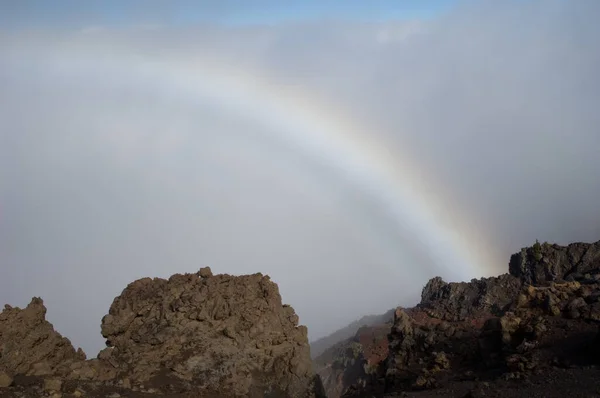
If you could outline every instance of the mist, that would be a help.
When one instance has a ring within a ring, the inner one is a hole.
[[[466,2],[437,18],[399,22],[309,21],[281,25],[172,27],[158,24],[120,28],[92,26],[79,29],[14,29],[0,32],[0,302],[24,307],[34,295],[43,297],[54,327],[93,357],[103,345],[99,324],[113,300],[129,282],[142,277],[167,277],[174,273],[193,272],[208,264],[216,273],[240,274],[262,272],[278,283],[284,302],[292,304],[313,341],[366,314],[381,313],[396,305],[414,305],[426,280],[437,275],[453,280],[455,264],[432,264],[416,249],[422,236],[414,236],[410,227],[391,223],[375,198],[309,154],[274,138],[281,134],[265,123],[234,112],[210,97],[189,100],[173,91],[102,65],[113,44],[145,59],[166,59],[183,65],[199,53],[248,72],[258,71],[276,84],[298,86],[352,114],[356,123],[367,127],[372,140],[392,140],[399,153],[410,153],[429,180],[425,184],[444,199],[447,214],[460,210],[480,236],[495,263],[482,265],[482,277],[490,268],[497,274],[506,272],[509,255],[536,240],[563,243],[600,240],[599,180],[600,114],[600,29],[597,25],[600,4],[592,1]],[[69,75],[47,65],[70,61],[68,52],[88,47],[98,64]]]

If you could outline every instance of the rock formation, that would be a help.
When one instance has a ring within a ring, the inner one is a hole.
[[[391,327],[391,321],[371,326],[364,326],[358,330],[354,336],[349,339],[339,342],[328,349],[314,360],[317,371],[322,381],[328,397],[338,397],[350,387],[364,386],[374,375],[381,371],[380,367],[388,355],[388,343],[387,336]]]
[[[533,397],[596,396],[600,391],[600,331],[600,243],[561,246],[537,243],[511,256],[508,275],[449,284],[435,277],[424,286],[420,303],[412,308],[396,308],[391,320],[359,328],[353,336],[324,351],[315,361],[330,398],[343,396],[378,397],[408,396],[421,397]],[[169,280],[145,278],[129,284],[110,306],[109,313],[102,320],[102,333],[108,346],[95,358],[87,361],[82,351],[76,349],[45,320],[46,310],[41,299],[35,297],[25,309],[6,307],[0,314],[0,397],[91,397],[148,396],[207,397],[322,397],[325,393],[320,378],[313,372],[305,327],[299,325],[294,309],[282,304],[277,285],[261,274],[239,276],[215,275],[206,267],[195,274],[173,275]]]
[[[171,395],[197,397],[323,397],[321,382],[313,371],[305,326],[298,326],[298,317],[290,306],[282,304],[277,285],[261,274],[240,276],[212,275],[209,268],[203,268],[196,274],[176,274],[168,279],[146,278],[130,283],[113,302],[107,315],[102,320],[102,334],[107,340],[107,348],[101,351],[96,359],[86,361],[81,350],[75,351],[68,340],[60,336],[44,318],[45,308],[40,299],[36,299],[24,310],[7,307],[0,316],[0,366],[0,393],[41,396],[42,391],[90,396],[101,396],[138,391],[153,395],[167,396]]]
[[[587,275],[600,273],[600,241],[592,244],[580,243],[573,243],[567,246],[536,242],[532,247],[524,248],[518,253],[511,256],[509,267],[510,274],[519,278],[525,283],[533,285],[541,285],[551,282],[563,280],[582,280]]]
[[[525,248],[510,258],[509,274],[462,283],[446,283],[440,277],[431,279],[423,289],[421,302],[415,308],[399,308],[395,311],[393,323],[388,329],[386,358],[370,365],[371,372],[358,375],[355,381],[345,380],[341,394],[339,385],[326,378],[322,370],[333,366],[331,361],[319,364],[329,397],[372,396],[442,396],[455,397],[498,396],[533,397],[592,396],[600,391],[600,371],[594,367],[600,365],[600,337],[597,324],[600,318],[600,241],[592,244],[576,243],[566,246],[535,243],[532,247]],[[349,359],[354,353],[338,350],[337,364],[349,364],[336,370],[338,375],[351,375],[354,367]],[[348,347],[353,344],[353,352],[363,353],[364,348],[357,338],[338,343],[338,347]]]
[[[41,298],[34,297],[25,309],[16,308],[6,305],[4,309],[0,314],[0,367],[15,373],[30,376],[43,376],[53,374],[60,365],[85,360],[85,355],[81,349],[76,351],[69,340],[55,331],[52,324],[45,320],[46,309]]]

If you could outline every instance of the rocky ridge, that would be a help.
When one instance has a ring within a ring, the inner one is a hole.
[[[349,396],[372,397],[482,397],[587,397],[600,395],[600,339],[597,326],[600,319],[600,242],[563,246],[537,243],[510,257],[508,275],[449,284],[435,277],[424,286],[420,303],[412,308],[396,308],[390,321],[362,327],[351,338],[333,346],[315,360],[329,397]],[[146,278],[130,283],[114,301],[102,322],[102,332],[108,346],[90,361],[46,321],[43,300],[34,297],[25,310],[8,306],[0,313],[0,397],[142,397],[161,396],[184,397],[324,397],[321,379],[312,370],[306,331],[291,307],[282,304],[277,285],[261,274],[240,276],[214,275],[206,267],[195,274],[174,275],[167,280]]]
[[[322,386],[312,367],[306,327],[298,325],[298,318],[292,307],[282,304],[277,285],[261,274],[239,276],[213,275],[208,267],[195,274],[175,274],[168,279],[144,278],[129,284],[113,302],[108,313],[102,320],[102,334],[106,339],[107,348],[101,351],[96,359],[86,360],[82,351],[74,349],[69,340],[57,333],[45,318],[46,310],[40,298],[34,298],[24,310],[7,306],[0,316],[0,396],[28,397],[47,396],[59,397],[150,396],[229,397],[323,397]]]
[[[600,342],[597,323],[600,319],[600,243],[575,243],[565,246],[537,243],[511,256],[508,274],[460,283],[446,283],[440,278],[431,279],[423,289],[421,302],[413,308],[397,308],[386,336],[362,346],[358,335],[337,345],[337,380],[325,377],[333,362],[317,363],[328,397],[435,396],[460,397],[495,396],[535,397],[594,396],[600,394],[600,362],[597,358]],[[374,346],[387,347],[388,356],[370,361],[362,353],[366,347]],[[369,371],[352,378],[361,366]],[[339,380],[346,380],[341,389]]]

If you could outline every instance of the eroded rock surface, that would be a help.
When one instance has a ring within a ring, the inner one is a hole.
[[[18,373],[30,376],[40,376],[52,374],[60,365],[85,360],[85,355],[81,349],[75,350],[70,341],[54,330],[53,325],[45,319],[46,309],[41,298],[34,297],[25,309],[6,305],[4,309],[0,314],[0,367],[14,374]]]
[[[600,241],[591,244],[578,242],[563,246],[552,244],[536,242],[532,247],[524,248],[519,252],[512,255],[509,264],[509,272],[527,284],[536,285],[542,285],[549,282],[564,280],[585,280],[587,275],[600,273]]]
[[[420,304],[413,308],[397,308],[388,333],[388,355],[370,375],[360,374],[356,381],[346,380],[343,391],[329,389],[329,398],[342,396],[379,397],[403,396],[408,397],[464,397],[495,396],[534,397],[593,396],[600,391],[600,334],[597,329],[600,319],[600,243],[576,243],[566,246],[535,243],[532,247],[525,248],[511,257],[508,274],[460,283],[446,283],[440,278],[433,278],[424,287]],[[354,352],[362,352],[363,346],[354,338]],[[345,359],[337,360],[337,364],[347,362],[352,353],[347,349]],[[349,375],[349,370],[342,367],[337,370],[337,375]]]
[[[102,320],[102,334],[107,340],[107,347],[94,359],[86,361],[83,353],[74,349],[68,340],[59,335],[45,319],[46,310],[40,298],[35,298],[25,310],[8,307],[0,314],[0,396],[44,396],[50,394],[72,396],[178,396],[201,397],[324,397],[320,380],[313,371],[305,326],[298,326],[298,318],[292,307],[282,304],[277,285],[266,276],[259,274],[241,276],[213,275],[208,267],[195,274],[177,274],[168,279],[144,278],[129,284],[113,302],[107,315]]]
[[[247,396],[273,393],[282,396],[309,396],[311,383],[314,375],[310,358],[306,327],[298,325],[298,317],[291,306],[282,305],[277,285],[261,274],[235,277],[224,275],[211,276],[204,270],[199,274],[173,275],[169,280],[145,278],[132,283],[114,301],[108,314],[102,319],[102,333],[111,349],[107,357],[113,358],[131,381],[160,386],[166,378],[183,389],[198,386],[205,390],[227,392],[233,396]]]
[[[391,325],[391,321],[381,324],[361,327],[352,338],[338,343],[324,352],[314,360],[318,373],[321,378],[327,397],[339,397],[349,388],[363,388],[378,374],[384,371],[383,364],[388,355],[388,335]]]

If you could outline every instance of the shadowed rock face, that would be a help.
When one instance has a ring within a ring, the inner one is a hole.
[[[351,358],[358,351],[358,359],[366,363],[363,353],[370,340],[363,345],[357,336],[335,345],[338,355],[334,362],[317,364],[330,398],[342,396],[399,396],[430,397],[437,396],[452,397],[499,396],[532,397],[593,396],[600,390],[600,370],[594,367],[600,365],[600,336],[597,325],[600,320],[600,262],[598,242],[593,244],[577,243],[566,246],[539,244],[523,249],[510,258],[509,274],[459,283],[446,283],[439,277],[431,279],[423,289],[421,302],[413,308],[396,308],[392,324],[387,325],[387,356],[384,360],[372,355],[372,362],[378,362],[378,366],[369,368],[372,372],[357,373]]]
[[[463,321],[478,313],[499,313],[509,306],[522,286],[522,281],[511,275],[506,274],[498,277],[484,278],[466,283],[446,283],[439,277],[431,279],[422,290],[422,298],[419,307],[425,309],[432,317],[450,321]]]
[[[527,284],[540,285],[554,281],[567,280],[584,280],[587,274],[600,274],[600,241],[591,244],[583,243],[573,243],[566,246],[545,243],[541,244],[537,243],[531,247],[525,248],[511,256],[509,267],[510,274],[517,277]]]
[[[391,326],[391,321],[381,324],[361,327],[352,338],[340,342],[327,350],[314,360],[319,375],[322,381],[328,397],[338,397],[346,391],[350,386],[364,385],[380,371],[383,363],[388,355],[388,341],[387,336]]]
[[[75,394],[77,389],[85,392],[85,396],[103,396],[107,394],[136,392],[164,396],[174,395],[196,397],[323,397],[322,385],[312,369],[306,327],[298,325],[298,317],[290,306],[282,304],[277,285],[261,274],[239,276],[213,275],[207,267],[196,274],[176,274],[167,280],[145,278],[129,284],[113,302],[107,315],[102,320],[102,334],[107,340],[107,348],[100,352],[97,359],[86,361],[82,351],[75,351],[68,340],[60,336],[45,319],[45,308],[40,299],[36,299],[24,310],[7,308],[0,315],[0,366],[0,388],[13,384],[8,393],[22,392],[27,396],[41,396],[45,392],[59,391]],[[43,376],[44,380],[24,377],[29,375]]]

